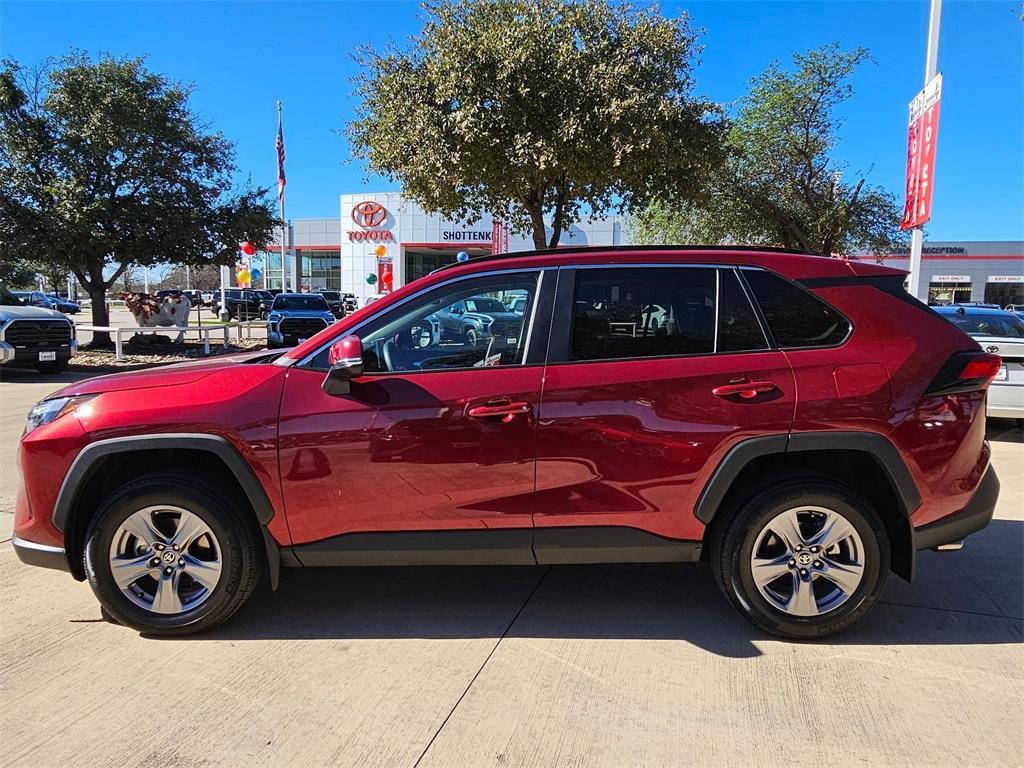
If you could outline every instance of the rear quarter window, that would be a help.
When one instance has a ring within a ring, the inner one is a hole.
[[[784,348],[817,347],[834,346],[844,341],[850,332],[850,322],[836,310],[804,289],[772,273],[763,270],[745,269],[743,273],[777,345]]]

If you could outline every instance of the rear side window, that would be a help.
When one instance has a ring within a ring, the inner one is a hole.
[[[760,270],[744,270],[743,274],[754,295],[776,343],[781,347],[808,347],[829,346],[838,344],[846,338],[850,329],[849,321],[829,306],[805,290],[771,273]]]
[[[613,268],[609,269],[580,269],[577,274],[571,339],[570,358],[575,361],[708,354],[714,351],[715,323],[716,270],[709,268]]]
[[[755,313],[735,271],[724,269],[720,273],[720,302],[717,351],[720,353],[749,351],[769,349],[769,345]]]

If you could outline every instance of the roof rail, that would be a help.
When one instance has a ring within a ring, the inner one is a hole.
[[[718,251],[765,252],[795,255],[818,256],[822,254],[802,250],[768,246],[732,245],[628,245],[606,246],[567,246],[553,248],[511,252],[472,257],[466,260],[443,266],[433,270],[431,274],[456,267],[464,264],[524,257],[595,252],[625,252],[659,250],[664,251]]]

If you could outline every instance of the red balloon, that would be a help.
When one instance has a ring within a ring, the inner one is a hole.
[[[243,242],[241,245],[241,249],[243,253],[250,256],[255,254],[256,250],[254,246],[248,242]]]

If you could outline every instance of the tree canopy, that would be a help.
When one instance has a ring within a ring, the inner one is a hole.
[[[750,89],[740,101],[728,134],[728,158],[709,181],[710,194],[694,204],[681,204],[665,199],[653,202],[634,226],[634,236],[645,241],[664,243],[735,243],[778,246],[825,254],[845,254],[860,248],[886,254],[905,238],[899,231],[901,209],[892,193],[868,183],[864,174],[852,173],[833,157],[842,123],[835,110],[854,94],[848,78],[869,55],[864,49],[845,52],[835,44],[793,56],[794,71],[785,71],[776,63],[751,81]]]
[[[686,14],[666,19],[656,11],[605,0],[442,0],[425,4],[426,23],[407,51],[362,49],[357,58],[364,67],[355,84],[362,102],[347,132],[355,155],[368,161],[368,170],[400,181],[404,193],[432,212],[474,221],[487,211],[504,220],[514,232],[531,233],[536,248],[557,246],[561,232],[583,216],[639,209],[656,196],[685,201],[699,196],[705,177],[720,161],[724,125],[717,106],[693,95],[693,67],[699,48]],[[546,232],[544,215],[551,216],[550,236]]]
[[[0,77],[0,257],[18,257],[72,272],[90,294],[94,324],[107,324],[107,310],[102,297],[130,264],[185,263],[196,265],[233,262],[240,242],[266,243],[276,222],[264,188],[232,192],[233,146],[222,134],[210,131],[188,107],[189,88],[148,70],[143,59],[103,57],[95,61],[80,52],[33,70],[10,60],[5,61]]]

